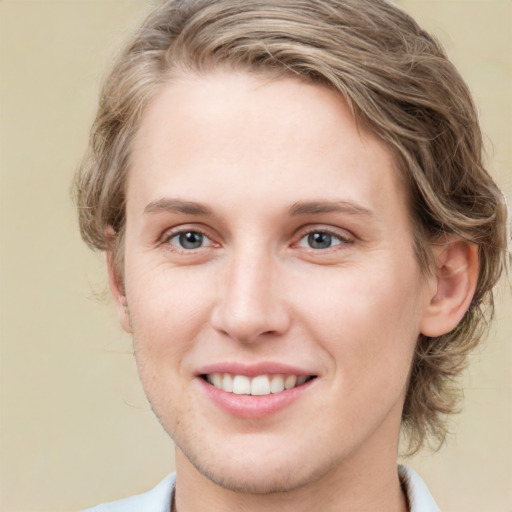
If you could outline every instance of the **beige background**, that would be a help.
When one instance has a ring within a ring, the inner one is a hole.
[[[100,75],[118,44],[154,5],[154,1],[76,0],[48,1],[0,0],[0,162],[1,170],[0,279],[1,348],[0,359],[0,510],[7,512],[69,511],[145,490],[173,469],[172,446],[148,408],[138,383],[128,338],[121,333],[107,299],[97,300],[105,286],[102,256],[91,254],[79,240],[73,208],[68,193],[72,175],[86,145],[88,127],[92,120]],[[420,455],[407,462],[424,476],[444,512],[512,512],[512,301],[505,290],[490,339],[478,353],[464,379],[466,386],[465,411],[452,422],[457,434],[440,453]],[[511,202],[512,186],[512,2],[508,0],[455,1],[409,0],[401,4],[441,38],[471,85],[480,108],[484,128],[493,145],[491,169]]]

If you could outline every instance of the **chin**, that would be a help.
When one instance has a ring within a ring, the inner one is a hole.
[[[236,469],[212,468],[199,465],[191,461],[199,472],[204,476],[217,485],[227,490],[240,493],[255,494],[269,494],[289,492],[306,486],[319,478],[312,475],[297,474],[294,469],[268,471],[267,467],[258,469],[243,467]]]
[[[252,455],[246,451],[239,458],[232,453],[207,453],[203,450],[189,450],[180,448],[184,455],[196,470],[211,482],[227,490],[240,493],[257,494],[269,494],[289,492],[306,486],[320,479],[332,469],[329,461],[324,461],[324,464],[316,464],[311,460],[306,461],[299,453],[279,454],[279,461],[274,453],[266,457],[260,452]]]

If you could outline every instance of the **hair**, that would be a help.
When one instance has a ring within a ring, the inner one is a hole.
[[[74,188],[82,237],[91,248],[112,251],[121,280],[123,263],[123,238],[125,223],[125,189],[132,143],[145,108],[162,86],[181,73],[205,74],[219,67],[278,76],[295,76],[307,82],[326,85],[342,94],[359,124],[380,138],[393,154],[408,196],[415,251],[421,268],[427,273],[432,270],[432,245],[454,236],[478,246],[479,276],[473,301],[459,325],[451,332],[438,337],[418,336],[401,423],[412,454],[427,442],[439,448],[447,433],[447,415],[457,411],[461,395],[456,378],[464,367],[469,352],[478,344],[493,313],[493,289],[507,264],[507,213],[504,198],[483,165],[482,137],[474,104],[467,86],[436,39],[421,29],[411,17],[386,0],[167,0],[151,14],[120,53],[104,83],[88,151],[76,176]]]

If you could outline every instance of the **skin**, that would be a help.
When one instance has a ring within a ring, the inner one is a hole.
[[[475,280],[476,252],[467,244],[451,240],[436,251],[437,271],[425,278],[415,258],[405,198],[390,151],[376,138],[358,128],[346,104],[335,91],[291,78],[272,80],[246,73],[217,71],[205,76],[177,76],[158,93],[145,113],[134,143],[127,189],[124,283],[118,282],[109,253],[111,287],[122,326],[132,334],[141,380],[155,413],[176,444],[177,490],[175,506],[182,512],[200,510],[407,511],[397,474],[396,459],[400,420],[415,343],[420,331],[432,336],[455,326],[468,305]],[[316,377],[298,399],[280,411],[262,418],[242,418],[222,410],[206,394],[198,371],[206,365],[223,362],[249,365],[267,361],[290,364]],[[179,234],[198,232],[203,244],[193,250],[181,246]],[[310,233],[331,235],[326,248],[311,247]]]

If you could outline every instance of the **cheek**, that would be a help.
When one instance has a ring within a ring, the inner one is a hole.
[[[141,382],[154,411],[170,434],[177,428],[177,422],[191,403],[189,382],[191,377],[187,363],[188,355],[201,336],[205,324],[204,303],[208,298],[197,290],[197,285],[191,286],[190,279],[180,279],[179,276],[168,271],[153,272],[142,274],[134,273],[127,290],[135,356]]]
[[[420,312],[418,292],[420,285],[415,273],[409,273],[409,278],[397,269],[394,273],[387,268],[386,272],[353,271],[341,269],[321,286],[311,283],[310,293],[300,301],[310,336],[318,341],[330,355],[338,370],[335,375],[344,380],[344,388],[351,392],[362,389],[364,383],[380,392],[379,388],[402,387],[407,379],[415,344],[419,334]]]
[[[176,272],[162,267],[143,273],[133,272],[132,279],[128,280],[127,295],[135,349],[138,362],[154,366],[153,371],[168,364],[176,364],[180,369],[180,363],[184,355],[194,344],[207,322],[211,298],[207,293],[207,289],[200,286],[202,278],[192,278],[191,273]]]

